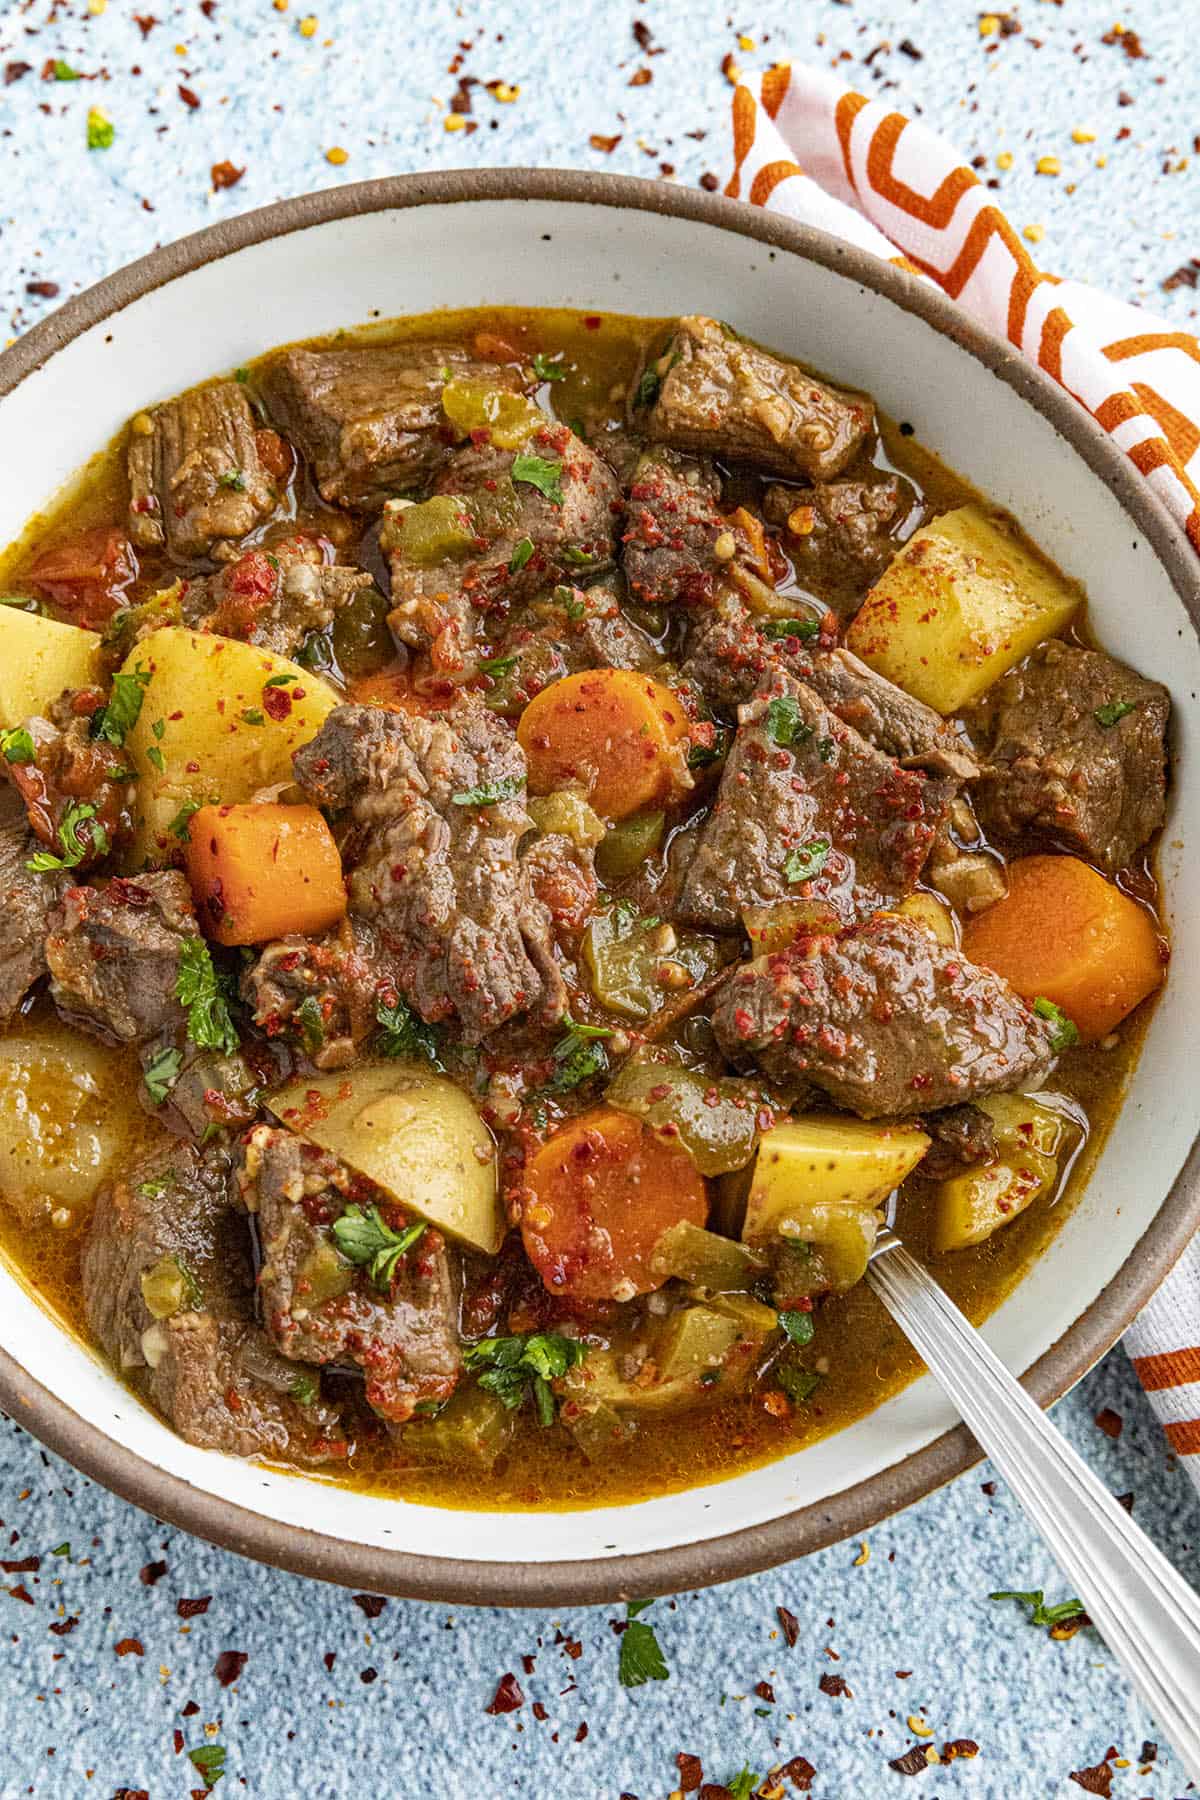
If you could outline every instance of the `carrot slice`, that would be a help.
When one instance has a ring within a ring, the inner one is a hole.
[[[315,806],[248,803],[201,807],[189,821],[185,861],[198,915],[208,936],[225,945],[249,945],[291,933],[319,933],[345,915],[347,904],[339,852],[326,821]]]
[[[685,747],[689,723],[677,696],[663,684],[633,671],[605,668],[570,675],[545,687],[529,704],[519,719],[517,736],[527,757],[529,789],[543,795],[573,782],[584,782],[591,805],[601,816],[614,820],[679,797],[688,788]]]
[[[521,1229],[526,1252],[549,1292],[590,1299],[624,1299],[660,1286],[663,1279],[650,1273],[650,1256],[662,1232],[682,1220],[703,1226],[708,1210],[704,1183],[686,1152],[652,1134],[639,1118],[602,1106],[566,1123],[538,1151],[528,1167]]]
[[[1009,894],[964,924],[963,949],[968,957],[1004,976],[1030,1002],[1042,996],[1057,1005],[1077,1027],[1082,1038],[1093,1041],[1106,1035],[1164,980],[1164,952],[1153,921],[1141,907],[1082,860],[1070,856],[1036,855],[1009,864]]]

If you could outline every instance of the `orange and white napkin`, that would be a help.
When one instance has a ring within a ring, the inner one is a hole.
[[[1113,437],[1200,550],[1200,339],[1089,286],[1042,271],[988,190],[940,136],[885,104],[849,88],[828,72],[795,64],[777,66],[734,90],[732,109],[732,170],[723,190],[730,196],[816,226],[935,283],[980,322],[1009,341],[1075,397]],[[1128,1332],[1124,1342],[1172,1446],[1200,1485],[1200,1243],[1197,1238]]]

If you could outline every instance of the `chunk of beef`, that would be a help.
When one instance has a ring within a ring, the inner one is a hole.
[[[840,936],[809,936],[783,951],[741,966],[720,988],[712,1011],[713,1028],[724,1054],[736,1063],[753,1056],[767,1075],[782,1084],[812,1084],[838,1106],[868,1118],[917,1114],[1040,1082],[1052,1064],[1051,1030],[1001,977],[966,960],[958,949],[942,945],[921,927],[903,918],[880,916]]]
[[[267,549],[250,550],[212,576],[186,583],[182,601],[182,621],[191,627],[256,644],[279,655],[292,656],[310,631],[324,629],[357,592],[373,585],[372,576],[357,568],[326,563],[320,546],[313,538],[300,535]]]
[[[874,409],[869,397],[832,388],[800,367],[744,341],[732,329],[709,317],[681,318],[664,355],[656,365],[662,376],[653,402],[642,423],[651,440],[753,464],[770,472],[827,481],[842,471],[874,428]]]
[[[845,619],[850,617],[901,545],[896,533],[919,503],[913,485],[899,474],[878,472],[871,479],[819,482],[807,489],[770,486],[763,497],[763,513],[771,522],[787,529],[786,547],[799,582]]]
[[[328,1153],[285,1130],[260,1125],[248,1136],[236,1175],[241,1202],[257,1220],[262,1260],[258,1281],[267,1330],[285,1358],[320,1364],[352,1363],[364,1370],[367,1402],[390,1423],[404,1423],[419,1404],[446,1400],[457,1384],[462,1364],[456,1328],[458,1291],[442,1234],[428,1227],[379,1283],[366,1265],[357,1267],[340,1253],[332,1228],[348,1207],[375,1208],[394,1232],[411,1223],[383,1194]]]
[[[933,1140],[920,1165],[921,1178],[931,1181],[940,1181],[955,1177],[964,1171],[997,1160],[999,1153],[994,1122],[986,1112],[972,1104],[962,1104],[928,1114],[921,1122]]]
[[[512,1016],[532,1008],[555,1020],[566,1010],[565,986],[552,950],[549,917],[522,877],[516,846],[531,824],[524,802],[525,757],[507,725],[474,703],[429,718],[358,706],[340,706],[293,759],[297,779],[314,803],[349,812],[355,828],[343,849],[350,872],[351,911],[373,926],[382,961],[403,998],[429,1023],[456,1016],[464,1040],[473,1044]]]
[[[532,698],[545,687],[569,673],[598,668],[621,668],[650,673],[662,667],[662,652],[622,609],[619,583],[613,577],[584,589],[562,585],[515,612],[500,632],[487,671],[492,684],[485,698],[490,709],[516,718]]]
[[[253,1318],[254,1284],[247,1228],[230,1203],[228,1159],[221,1150],[179,1146],[158,1154],[99,1194],[82,1260],[83,1295],[89,1326],[111,1361],[190,1443],[243,1456],[258,1455],[310,1464],[346,1456],[347,1447],[335,1410],[317,1397],[307,1405],[294,1398],[297,1369],[278,1354]]]
[[[294,934],[266,945],[242,977],[242,996],[253,1009],[255,1023],[269,1038],[285,1036],[296,1039],[317,1068],[337,1069],[353,1061],[359,1047],[376,1028],[378,1003],[392,986],[371,927],[362,920],[344,920],[334,931],[315,939]]]
[[[67,881],[55,872],[39,874],[29,870],[26,864],[38,847],[28,832],[21,804],[12,789],[0,787],[0,902],[6,923],[0,945],[0,1025],[9,1023],[31,986],[46,972],[45,941],[48,919]]]
[[[221,561],[237,555],[237,543],[270,516],[277,499],[275,486],[265,466],[253,416],[241,385],[227,381],[192,391],[134,417],[127,456],[130,491],[129,536],[140,549],[165,545],[171,554],[184,559],[211,556]]]
[[[55,718],[33,717],[24,723],[33,743],[34,757],[27,763],[3,764],[5,772],[24,801],[30,827],[53,856],[70,856],[73,869],[92,868],[129,837],[132,827],[131,809],[135,792],[134,773],[126,756],[111,744],[90,735],[90,715],[72,714],[72,707],[85,701],[95,710],[102,699],[99,689],[65,693],[51,709]]]
[[[323,499],[342,506],[377,511],[388,498],[425,486],[444,461],[455,438],[442,410],[442,392],[447,379],[484,381],[489,387],[519,390],[520,378],[512,369],[472,359],[459,345],[414,343],[327,351],[290,350],[273,359],[261,373],[262,394],[273,417],[310,463]]]
[[[639,460],[628,484],[624,538],[624,568],[632,596],[643,604],[706,607],[713,603],[716,578],[745,544],[742,534],[728,524],[720,509],[720,484],[711,463],[664,448],[648,450]]]
[[[1111,874],[1127,866],[1165,817],[1165,733],[1171,702],[1167,690],[1101,653],[1050,640],[996,685],[969,721],[969,727],[983,746],[984,770],[973,796],[983,826],[1004,839],[1033,830],[1069,847]]]
[[[59,1012],[69,1023],[110,1043],[142,1044],[164,1031],[182,1031],[186,1020],[175,992],[183,941],[200,936],[186,877],[177,871],[161,871],[133,879],[115,878],[100,886],[69,887],[46,941],[46,955],[52,976],[51,993]]]
[[[459,504],[457,543],[449,553],[433,561],[404,524],[403,509],[389,507],[379,541],[389,558],[393,606],[390,623],[401,643],[428,657],[432,670],[454,680],[475,673],[477,630],[494,633],[514,605],[586,570],[589,577],[607,569],[615,554],[615,524],[620,511],[619,489],[607,464],[565,427],[549,419],[520,454],[486,444],[465,446],[453,454],[435,481],[435,497]],[[539,475],[540,487],[523,471]]]
[[[728,717],[750,699],[770,670],[783,669],[810,687],[830,710],[874,746],[907,767],[920,767],[964,781],[978,774],[978,766],[965,739],[936,712],[872,670],[844,647],[829,644],[824,634],[807,641],[785,633],[772,636],[739,601],[723,600],[714,612],[699,619],[689,638],[681,673],[700,688],[711,708]]]
[[[738,732],[724,770],[717,798],[686,870],[676,911],[680,919],[720,929],[736,928],[742,907],[800,897],[830,901],[847,920],[896,902],[913,888],[954,791],[951,784],[899,766],[825,709],[814,691],[783,672],[769,676],[752,701],[740,709]]]

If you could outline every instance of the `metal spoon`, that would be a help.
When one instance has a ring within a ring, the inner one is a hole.
[[[1021,1504],[1178,1755],[1189,1778],[1200,1780],[1200,1598],[1099,1481],[987,1345],[983,1337],[888,1228],[881,1230],[866,1279],[911,1342]]]

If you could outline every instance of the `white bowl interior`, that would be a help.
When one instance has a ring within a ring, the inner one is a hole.
[[[542,304],[659,315],[702,309],[875,395],[887,412],[913,422],[919,440],[1015,515],[1057,564],[1086,583],[1097,629],[1108,648],[1169,685],[1176,700],[1175,751],[1188,767],[1193,733],[1189,702],[1200,684],[1197,638],[1164,570],[1112,495],[1052,426],[969,354],[927,324],[844,275],[703,223],[580,202],[476,200],[365,214],[308,228],[234,252],[151,292],[76,338],[0,402],[0,440],[10,447],[0,497],[0,543],[15,537],[33,512],[140,407],[282,343],[370,319],[472,304]],[[775,1464],[722,1483],[629,1506],[569,1514],[508,1514],[501,1532],[492,1518],[377,1498],[283,1476],[186,1445],[135,1401],[92,1354],[63,1334],[6,1269],[0,1268],[0,1343],[39,1381],[127,1449],[205,1492],[273,1518],[362,1544],[458,1558],[539,1563],[676,1547],[770,1519],[833,1494],[925,1447],[956,1420],[928,1377],[841,1433]],[[1046,1253],[989,1323],[987,1337],[1012,1367],[1023,1371],[1064,1333],[1112,1278],[1154,1216],[1198,1129],[1195,1090],[1187,1079],[1192,1022],[1200,1015],[1200,958],[1178,957],[1125,1106],[1084,1198]],[[1196,873],[1182,846],[1199,838],[1200,780],[1176,781],[1161,861],[1167,911],[1176,942],[1187,942],[1198,906]]]

